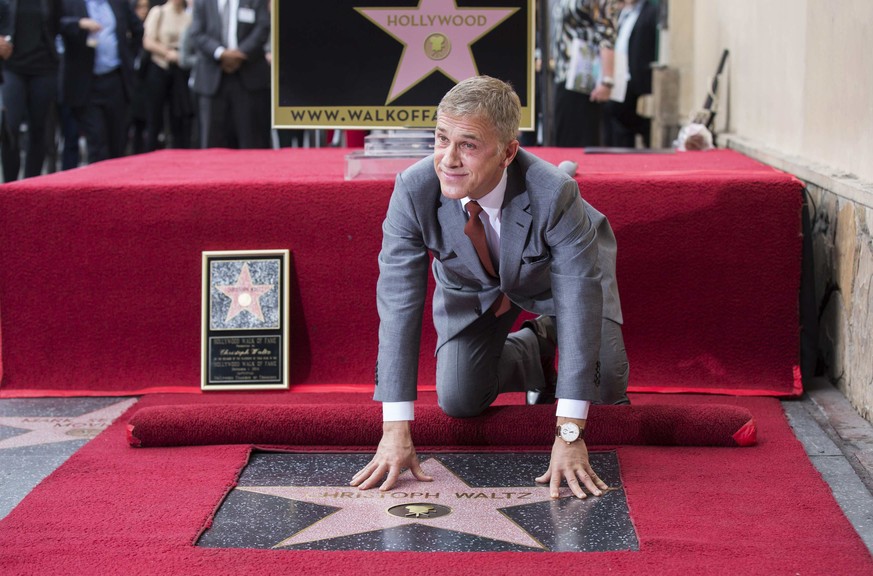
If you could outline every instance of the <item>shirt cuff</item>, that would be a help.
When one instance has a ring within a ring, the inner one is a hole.
[[[382,402],[383,412],[383,421],[410,421],[414,420],[414,401],[402,401],[400,402]]]
[[[590,401],[559,398],[557,402],[557,407],[556,416],[577,419],[587,419],[590,405]]]
[[[221,56],[227,48],[221,46],[217,48],[216,49],[213,56],[215,61],[219,61]]]

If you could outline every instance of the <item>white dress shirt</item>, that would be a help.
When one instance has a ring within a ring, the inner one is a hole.
[[[226,38],[227,46],[221,46],[216,49],[214,55],[215,61],[220,60],[221,56],[226,49],[238,49],[237,33],[238,21],[239,0],[217,0],[218,9],[220,14],[226,9],[230,10],[229,15],[227,39]]]

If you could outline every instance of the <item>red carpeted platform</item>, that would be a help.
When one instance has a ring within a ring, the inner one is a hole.
[[[287,150],[273,151],[166,151],[103,163],[0,187],[0,333],[2,349],[0,396],[118,394],[199,390],[201,251],[288,248],[292,252],[290,362],[292,385],[340,386],[372,384],[378,324],[374,297],[381,226],[393,181],[343,181],[344,150]],[[534,151],[548,161],[578,160],[581,194],[610,218],[619,241],[618,273],[625,318],[625,336],[631,363],[631,390],[647,391],[793,395],[801,392],[797,370],[801,184],[791,177],[729,151],[667,155],[583,155],[580,150],[539,149]],[[419,380],[423,388],[434,382],[433,327],[426,320]]]
[[[93,441],[89,442],[35,489],[0,524],[0,564],[3,574],[126,574],[212,575],[217,574],[445,575],[466,574],[607,574],[817,576],[873,574],[873,560],[791,431],[777,400],[770,398],[731,398],[683,395],[634,395],[634,406],[668,406],[691,409],[697,406],[729,404],[750,411],[759,427],[759,444],[748,448],[617,446],[623,484],[640,551],[592,553],[493,552],[489,553],[340,552],[201,548],[194,544],[246,464],[251,447],[246,445],[219,445],[135,450],[128,445],[125,432],[131,414],[142,408],[229,402],[218,395],[149,395]],[[238,404],[264,403],[269,396],[281,406],[302,406],[326,401],[361,403],[367,394],[291,394],[233,395]],[[406,476],[398,489],[419,487]],[[331,421],[339,429],[342,418]],[[317,446],[297,449],[321,451]]]

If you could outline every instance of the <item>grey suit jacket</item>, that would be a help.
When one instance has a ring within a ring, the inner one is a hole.
[[[398,175],[383,226],[383,243],[379,258],[380,274],[377,286],[377,305],[380,317],[376,401],[409,401],[415,399],[422,316],[426,294],[429,253],[434,257],[432,268],[436,283],[433,301],[433,317],[438,336],[437,349],[487,311],[502,291],[519,307],[534,313],[556,315],[561,354],[557,392],[559,398],[593,400],[599,397],[596,384],[602,317],[622,322],[615,272],[616,241],[607,219],[582,199],[576,181],[555,167],[521,149],[508,169],[507,188],[502,208],[499,268],[499,280],[491,278],[484,270],[472,245],[463,232],[466,217],[460,202],[443,197],[431,155]]]
[[[192,22],[189,33],[198,53],[198,58],[193,70],[193,91],[204,96],[213,96],[217,92],[222,74],[220,66],[214,57],[215,50],[223,44],[223,34],[218,0],[199,0],[194,3]],[[270,75],[269,66],[265,58],[264,46],[269,38],[270,20],[266,0],[239,0],[239,7],[255,11],[255,19],[253,23],[238,21],[237,30],[238,48],[249,57],[238,72],[243,86],[250,91],[267,89],[270,84]]]

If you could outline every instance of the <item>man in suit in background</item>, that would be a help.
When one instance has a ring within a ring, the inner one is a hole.
[[[127,0],[64,0],[61,21],[61,33],[65,46],[65,58],[63,80],[63,99],[72,111],[87,140],[89,162],[124,156],[127,141],[128,109],[133,89],[134,59],[130,46],[141,42],[143,32],[142,23],[134,14]]]
[[[627,147],[634,148],[637,133],[642,136],[644,146],[649,148],[650,142],[651,120],[637,114],[637,102],[640,97],[652,93],[652,74],[651,63],[657,59],[657,30],[658,8],[652,0],[627,0],[619,15],[614,54],[614,85],[605,109],[607,146]]]
[[[193,91],[200,96],[201,143],[202,147],[255,148],[269,148],[269,121],[262,108],[269,105],[270,70],[265,55],[264,47],[269,37],[270,24],[267,0],[196,0],[190,33],[198,58],[193,71]]]
[[[615,277],[615,239],[606,218],[581,199],[576,181],[555,167],[519,149],[516,137],[520,118],[520,101],[510,85],[486,76],[464,80],[447,93],[439,105],[434,154],[398,175],[384,224],[377,297],[380,320],[375,400],[383,402],[383,436],[373,460],[352,478],[353,487],[391,489],[402,469],[409,468],[418,480],[429,480],[418,462],[410,431],[417,381],[418,355],[430,252],[436,285],[432,311],[437,332],[437,392],[441,409],[452,417],[478,416],[503,392],[527,392],[528,403],[558,402],[556,435],[548,471],[536,481],[549,483],[551,496],[558,497],[560,484],[565,479],[576,496],[601,495],[607,487],[590,466],[583,434],[590,402],[626,403],[627,361],[620,330],[621,314]],[[522,309],[541,315],[515,332],[509,333]],[[561,352],[557,374],[554,365],[557,343]],[[605,362],[609,376],[602,379]]]

